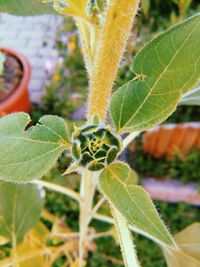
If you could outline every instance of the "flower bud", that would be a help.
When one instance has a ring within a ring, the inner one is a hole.
[[[115,160],[118,154],[122,147],[120,137],[115,136],[110,129],[105,127],[93,124],[94,125],[88,125],[81,128],[76,128],[76,129],[72,136],[72,147],[71,151],[73,156],[75,160],[79,165],[87,168],[91,171],[98,171],[104,168],[109,164]]]

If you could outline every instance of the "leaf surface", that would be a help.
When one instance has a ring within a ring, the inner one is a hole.
[[[177,105],[181,98],[182,94],[194,87],[198,81],[200,77],[200,14],[198,14],[185,21],[178,25],[173,27],[156,38],[152,41],[136,56],[132,66],[132,70],[136,78],[130,81],[116,91],[113,95],[111,101],[111,110],[113,121],[118,132],[129,131],[143,131],[160,123],[166,119],[171,113],[175,111]]]
[[[39,219],[42,209],[44,202],[44,192],[35,185],[28,184],[22,185],[6,183],[1,183],[0,186],[0,235],[13,241],[15,240],[17,242],[21,241],[23,237],[34,225]]]
[[[160,244],[170,246],[174,246],[174,242],[160,218],[148,195],[142,187],[135,185],[135,175],[132,171],[129,166],[121,162],[111,163],[106,169],[104,169],[100,175],[100,185],[103,192],[111,203],[126,219],[136,230],[138,232],[152,239]]]
[[[85,19],[89,19],[86,15],[86,6],[87,0],[71,0],[65,1],[65,4],[58,0],[50,1],[47,0],[46,2],[42,0],[0,0],[0,12],[7,13],[19,16],[30,16],[48,14],[59,15],[59,14],[72,16],[76,16],[81,17]]]
[[[28,114],[22,113],[14,113],[14,114],[6,116],[0,119],[0,180],[19,182],[27,182],[39,178],[47,172],[57,160],[60,154],[69,146],[66,126],[64,120],[56,116],[45,116],[40,119],[38,124],[29,128],[29,129],[25,131],[26,127],[30,122],[30,118]]]
[[[86,8],[87,0],[67,0],[67,5],[65,9],[63,9],[63,10],[66,15],[73,16],[81,17],[85,19],[87,19],[86,12]]]
[[[50,3],[44,3],[44,1],[42,0],[0,0],[0,12],[7,13],[20,16],[28,16],[46,14],[58,14]]]
[[[200,265],[200,223],[194,223],[175,235],[175,239],[180,249],[178,250],[172,250],[174,249],[167,250],[163,247],[164,254],[169,267],[199,267]]]
[[[52,266],[50,260],[52,255],[51,251],[46,245],[47,240],[50,235],[50,233],[46,226],[39,221],[25,236],[23,240],[17,246],[16,252],[13,248],[11,254],[3,260],[0,261],[0,266],[4,267],[5,266],[9,266],[13,263],[13,267],[17,262],[19,266],[20,267],[48,267]]]

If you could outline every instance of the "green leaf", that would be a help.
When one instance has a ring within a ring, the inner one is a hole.
[[[174,246],[175,243],[160,218],[155,208],[148,195],[142,187],[135,185],[135,179],[136,181],[135,173],[131,170],[129,166],[121,162],[117,162],[111,164],[105,169],[101,172],[99,181],[102,190],[110,202],[126,219],[135,229],[138,232],[152,239],[156,242],[164,246]]]
[[[169,267],[199,267],[200,265],[200,223],[194,223],[175,235],[175,239],[179,247],[179,249],[178,250],[174,249],[167,249],[163,248],[163,250],[167,263]]]
[[[179,105],[195,105],[200,106],[200,84],[199,86],[195,88],[189,92],[183,95],[183,96],[180,102],[179,101]]]
[[[22,113],[17,113],[0,118],[0,180],[19,182],[27,182],[39,178],[47,172],[57,160],[61,153],[69,146],[66,126],[64,120],[56,116],[45,116],[40,119],[38,124],[29,128],[29,129],[25,131],[26,127],[30,122],[30,118],[28,114]]]
[[[174,27],[173,27],[156,38],[137,55],[133,63],[132,69],[136,77],[117,90],[113,95],[111,101],[111,111],[113,120],[118,132],[129,131],[127,132],[145,130],[158,124],[165,120],[176,108],[180,99],[183,94],[195,86],[200,77],[200,13],[189,19]]]
[[[44,192],[35,185],[27,184],[21,185],[6,183],[1,183],[0,186],[0,235],[10,239],[14,242],[19,242],[23,237],[33,226],[39,219],[40,215],[44,202],[43,197],[44,199]]]
[[[25,16],[37,15],[46,14],[58,14],[54,9],[50,3],[44,3],[44,1],[42,0],[0,0],[0,12],[14,14],[12,15]]]

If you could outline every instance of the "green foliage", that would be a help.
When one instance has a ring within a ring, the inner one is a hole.
[[[0,236],[4,236],[13,242],[17,242],[21,241],[23,237],[34,225],[39,219],[40,215],[43,205],[44,192],[36,186],[28,184],[26,185],[21,185],[6,183],[1,183],[0,186]]]
[[[118,209],[127,220],[135,229],[135,230],[159,243],[160,244],[166,246],[173,246],[174,242],[172,238],[166,229],[160,218],[149,197],[143,188],[139,186],[135,185],[135,175],[129,167],[123,163],[119,162],[117,163],[113,163],[106,168],[100,175],[100,185],[104,193],[115,208]]]
[[[67,129],[64,120],[55,116],[45,116],[41,118],[36,126],[31,127],[27,130],[25,130],[30,122],[30,118],[28,114],[22,113],[14,113],[14,114],[1,118],[0,123],[0,179],[6,181],[24,182],[39,178],[49,170],[64,150],[68,148],[69,142],[68,144]]]
[[[175,109],[183,93],[195,86],[199,78],[199,73],[198,69],[200,65],[199,55],[200,51],[200,16],[199,14],[174,27],[157,37],[137,55],[134,61],[132,69],[136,77],[131,81],[120,88],[113,94],[111,102],[111,109],[112,117],[118,132],[129,131],[141,131],[151,127],[165,120]]]
[[[200,153],[198,150],[194,150],[190,151],[184,159],[177,154],[172,160],[168,160],[165,158],[161,158],[159,159],[155,158],[151,155],[143,153],[142,148],[141,142],[141,138],[136,139],[136,151],[133,153],[128,151],[128,156],[127,160],[130,165],[139,173],[140,177],[155,177],[160,178],[167,177],[178,180],[184,184],[187,183],[193,182],[197,183],[200,187],[199,175],[200,171]]]
[[[113,162],[121,149],[120,142],[114,131],[106,127],[85,124],[82,128],[76,128],[72,138],[67,136],[68,129],[62,119],[52,116],[43,116],[37,125],[29,128],[30,119],[28,115],[19,113],[0,119],[0,179],[6,180],[27,182],[35,178],[39,178],[48,171],[57,160],[61,153],[71,147],[70,153],[78,164],[88,168],[93,171],[103,170],[100,175],[100,184],[111,205],[119,210],[124,231],[127,235],[122,237],[124,244],[129,233],[126,227],[126,219],[130,223],[135,231],[143,234],[163,246],[175,246],[174,241],[166,229],[147,194],[140,186],[136,186],[137,176],[127,165],[121,162]],[[135,61],[133,67],[135,79],[127,83],[114,94],[111,105],[113,119],[118,132],[143,130],[160,122],[170,115],[174,110],[183,93],[191,89],[199,77],[198,69],[200,65],[199,55],[200,51],[199,47],[200,43],[199,35],[200,15],[196,15],[192,18],[161,35],[140,52]],[[75,0],[61,1],[54,1],[54,8],[61,13],[77,16],[88,20],[90,24],[82,23],[86,39],[82,40],[87,43],[88,36],[98,35],[98,22],[96,25],[91,33],[92,23],[100,21],[93,19],[98,17],[98,12],[104,11],[104,0],[89,1],[93,4],[89,18],[87,16],[85,6],[86,0]],[[69,201],[64,198],[60,199],[53,193],[48,193],[47,208],[60,216],[68,214],[72,228],[77,228],[78,208],[77,204],[70,206]],[[68,99],[69,93],[65,94],[66,100],[62,94],[56,96],[54,89],[61,86],[64,90],[69,77],[67,72],[65,79],[60,79],[59,71],[53,78],[53,85],[50,89],[50,100],[57,101],[63,100],[61,108],[47,101],[49,105],[45,112],[60,112],[64,116],[69,114],[65,107],[70,107],[65,103]],[[88,193],[84,196],[84,181],[81,181],[81,191],[83,202],[87,202]],[[62,266],[66,261],[68,256],[66,252],[67,257],[62,257],[52,266]],[[146,15],[149,11],[150,1],[143,1],[143,8]],[[19,4],[17,14],[27,14]],[[64,178],[55,171],[61,183],[65,186]],[[10,2],[2,2],[9,7],[12,14],[12,7]],[[31,14],[35,14],[36,10],[39,6],[35,4]],[[76,79],[82,81],[75,67]],[[89,50],[95,48],[90,41]],[[74,86],[73,81],[70,89],[74,90]],[[70,211],[74,208],[75,217]],[[30,9],[30,0],[26,7]],[[65,171],[65,163],[61,171]],[[85,86],[85,77],[82,82]],[[19,0],[18,3],[23,3]]]
[[[166,121],[166,123],[174,123],[191,122],[197,122],[199,121],[200,113],[200,107],[198,106],[180,106],[180,104],[177,108],[176,112],[173,113]]]
[[[36,122],[42,115],[47,114],[57,115],[66,118],[70,119],[74,111],[84,104],[86,100],[88,83],[79,44],[78,37],[75,33],[75,26],[72,20],[68,18],[64,23],[62,31],[58,35],[56,39],[56,49],[58,52],[58,61],[56,65],[55,69],[51,76],[49,83],[45,86],[45,94],[41,100],[41,106],[36,106],[31,115]],[[70,51],[70,46],[74,47],[74,49]],[[70,37],[65,33],[68,32],[69,36]]]
[[[37,15],[46,14],[57,14],[57,13],[54,9],[50,4],[51,3],[44,3],[44,1],[40,0],[1,0],[0,5],[0,12],[9,13],[14,15],[23,16]]]
[[[200,221],[199,207],[191,206],[187,204],[181,203],[174,204],[157,201],[155,201],[156,207],[162,215],[163,220],[164,220],[174,234],[180,231],[195,221]],[[60,218],[61,217],[66,218],[65,221],[74,231],[78,231],[78,207],[77,203],[61,194],[48,190],[45,199],[45,208],[50,212]],[[117,260],[120,264],[122,260],[120,256],[120,250],[114,239],[111,237],[97,238],[95,242],[97,246],[97,250],[93,252],[89,252],[88,266],[101,267],[108,266],[115,267],[123,265],[117,264]],[[137,245],[137,249],[139,258],[141,260],[142,266],[149,267],[166,267],[166,264],[159,247],[152,241],[140,235],[134,233],[134,241]],[[78,189],[79,185],[79,180],[73,174],[63,178],[60,174],[66,169],[67,162],[62,158],[55,166],[45,178],[52,182],[57,183],[69,188]],[[91,230],[95,228],[97,232],[108,231],[110,226],[99,221],[93,220],[91,226]],[[109,207],[106,203],[101,209],[100,211],[105,214],[110,215]],[[55,266],[61,267],[62,264]],[[112,259],[116,259],[116,261],[112,261]],[[154,162],[154,169],[155,167],[155,160]]]

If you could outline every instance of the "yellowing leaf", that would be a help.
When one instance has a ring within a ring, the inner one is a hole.
[[[8,243],[9,241],[9,239],[4,237],[5,236],[0,236],[0,246],[2,246]]]
[[[194,223],[175,235],[175,239],[180,249],[179,250],[171,249],[167,249],[163,248],[164,254],[169,267],[199,267],[200,265],[200,223]]]
[[[18,245],[16,251],[12,249],[11,256],[2,261],[0,261],[0,266],[9,266],[5,264],[12,264],[14,267],[14,263],[17,262],[19,267],[51,267],[50,260],[51,252],[46,245],[46,241],[50,233],[43,223],[39,222],[38,222],[35,227],[30,230],[26,235],[22,242]]]
[[[170,235],[159,216],[148,195],[142,187],[135,185],[135,176],[129,166],[121,162],[117,162],[111,164],[105,169],[101,172],[99,180],[100,186],[103,192],[111,203],[126,219],[134,228],[136,232],[138,232],[152,239],[156,242],[165,246],[175,246],[175,243],[173,239]]]
[[[75,16],[80,17],[87,20],[88,18],[86,12],[86,8],[87,0],[67,0],[63,1],[65,2],[64,6],[60,3],[62,2],[58,0],[54,0],[54,7],[57,12],[64,15]]]

